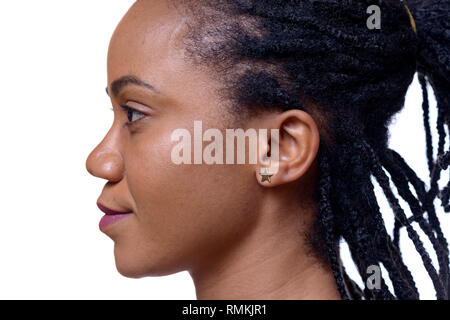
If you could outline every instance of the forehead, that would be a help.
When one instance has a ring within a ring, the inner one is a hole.
[[[108,87],[116,80],[125,76],[134,76],[151,85],[163,94],[162,98],[165,104],[172,107],[165,109],[185,112],[191,117],[199,117],[207,115],[216,115],[219,111],[221,116],[226,108],[217,90],[223,86],[221,78],[216,76],[206,67],[196,64],[192,64],[190,58],[185,57],[184,39],[189,32],[190,16],[183,15],[183,10],[173,7],[170,0],[140,0],[129,10],[116,29],[112,37],[108,53]]]
[[[166,78],[170,72],[181,72],[186,66],[183,56],[182,40],[186,30],[186,19],[177,9],[170,5],[169,1],[159,0],[142,0],[136,2],[122,19],[112,37],[108,52],[108,84],[124,75],[134,75],[149,83],[164,85]]]

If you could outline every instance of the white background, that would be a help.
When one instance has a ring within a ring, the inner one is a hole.
[[[0,129],[1,149],[0,166],[2,170],[0,188],[1,202],[0,225],[0,299],[195,299],[195,289],[187,272],[164,277],[133,280],[122,277],[115,269],[112,241],[98,230],[98,222],[102,215],[95,204],[105,182],[89,175],[85,169],[85,160],[90,152],[101,140],[109,129],[113,119],[109,101],[105,93],[106,81],[106,55],[110,37],[120,19],[133,2],[129,0],[27,1],[0,1],[0,86],[1,122]],[[400,152],[423,179],[427,178],[421,104],[421,92],[416,80],[408,93],[406,106],[392,126],[391,147]],[[434,299],[434,290],[418,256],[408,240],[402,238],[405,259],[410,265],[423,298]],[[449,239],[449,215],[441,214],[442,226]],[[389,207],[382,197],[382,210],[392,216]]]

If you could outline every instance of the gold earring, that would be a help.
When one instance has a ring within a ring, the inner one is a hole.
[[[412,28],[415,34],[417,35],[417,31],[415,21],[411,12],[408,7],[404,2],[403,4],[409,16],[410,21],[411,25]]]
[[[260,173],[261,177],[261,182],[269,181],[267,182],[270,183],[271,183],[271,177],[274,175],[268,173],[266,168],[264,168],[264,173]]]

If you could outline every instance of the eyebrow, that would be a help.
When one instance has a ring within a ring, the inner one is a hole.
[[[129,85],[135,85],[143,87],[151,90],[155,92],[156,93],[160,94],[162,93],[153,86],[134,76],[128,75],[129,76],[124,76],[117,79],[113,81],[110,87],[111,87],[111,91],[114,97],[118,97],[117,96],[123,88]],[[108,87],[106,87],[106,92],[109,97],[110,93]]]

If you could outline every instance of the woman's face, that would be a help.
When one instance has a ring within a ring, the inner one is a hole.
[[[95,176],[107,180],[98,202],[117,211],[133,211],[129,216],[101,229],[115,242],[114,252],[118,271],[125,276],[133,277],[165,275],[194,268],[209,261],[238,242],[257,223],[258,201],[262,191],[255,177],[255,165],[229,165],[185,164],[177,165],[171,161],[172,148],[179,143],[170,138],[175,129],[187,129],[194,138],[194,120],[203,121],[203,131],[209,128],[216,128],[224,132],[229,126],[229,114],[221,108],[215,91],[217,80],[206,71],[195,67],[184,59],[182,41],[186,30],[185,20],[175,8],[160,0],[137,2],[121,21],[111,40],[108,56],[108,91],[114,110],[114,122],[103,140],[88,157],[86,166],[89,172]],[[141,112],[128,114],[120,105],[126,105]],[[135,122],[129,126],[124,126],[130,119]]]

